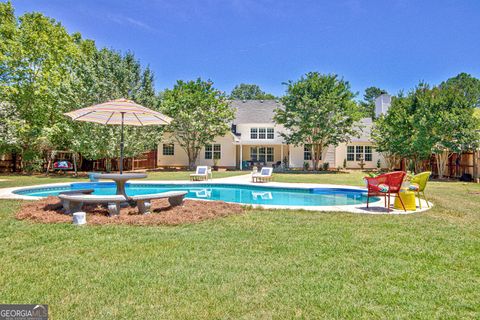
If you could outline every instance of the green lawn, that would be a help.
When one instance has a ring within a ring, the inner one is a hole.
[[[16,201],[0,201],[0,303],[48,303],[52,318],[115,319],[121,318],[158,319],[279,319],[303,318],[310,319],[383,319],[387,318],[410,319],[480,319],[480,186],[472,184],[430,182],[426,194],[436,206],[428,212],[408,216],[366,215],[296,211],[248,210],[246,214],[197,224],[169,227],[157,227],[42,225],[14,220],[13,216],[20,203]],[[276,181],[335,183],[361,185],[362,173],[346,174],[295,175],[289,174],[276,175]],[[15,177],[10,184],[20,184]]]
[[[70,175],[52,175],[48,176],[44,175],[0,175],[0,188],[10,187],[25,186],[37,184],[55,183],[62,182],[76,182],[87,181],[88,179],[85,175],[77,178],[73,177]],[[147,180],[189,180],[189,176],[193,171],[160,171],[156,172],[148,172]],[[248,173],[247,172],[237,171],[227,171],[223,172],[213,172],[213,178],[221,178],[239,175]]]

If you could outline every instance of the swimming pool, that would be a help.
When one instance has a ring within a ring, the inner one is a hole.
[[[294,206],[332,206],[355,205],[366,203],[367,199],[365,190],[350,188],[325,187],[321,188],[303,188],[243,185],[239,184],[193,183],[166,184],[158,183],[126,183],[126,189],[127,195],[131,196],[135,195],[155,193],[178,190],[188,191],[186,198],[193,199],[210,200],[214,200],[251,205]],[[115,184],[112,182],[99,182],[97,183],[73,183],[61,186],[43,187],[32,187],[14,191],[15,194],[27,196],[41,197],[54,196],[63,191],[82,189],[95,189],[93,194],[100,195],[111,195],[115,194]],[[374,201],[379,199],[370,199]]]

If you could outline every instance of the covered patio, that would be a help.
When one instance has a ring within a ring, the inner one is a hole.
[[[255,166],[260,166],[279,167],[283,166],[285,160],[288,161],[289,153],[289,146],[285,144],[264,143],[260,144],[242,144],[236,143],[236,152],[237,156],[236,159],[237,167],[241,170],[248,170]]]

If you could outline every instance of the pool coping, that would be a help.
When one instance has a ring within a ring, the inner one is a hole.
[[[393,209],[389,211],[384,207],[383,199],[371,203],[368,209],[365,204],[344,205],[336,206],[301,206],[253,204],[230,202],[258,209],[277,209],[299,210],[312,211],[335,212],[364,213],[362,214],[412,214],[427,211],[433,207],[432,203],[428,201],[429,207],[425,200],[420,200],[422,203],[422,210],[417,205],[417,210],[413,211],[408,211]],[[255,183],[248,181],[243,181],[236,179],[224,178],[215,180],[205,181],[173,180],[153,180],[131,181],[128,184],[141,184],[139,185],[151,184],[224,184],[248,186],[261,186],[277,188],[292,188],[301,189],[324,188],[338,188],[365,191],[365,188],[354,186],[335,184],[303,183],[279,182]],[[44,197],[27,196],[14,193],[15,191],[26,190],[33,188],[67,187],[74,183],[89,183],[89,181],[71,182],[64,182],[43,184],[28,186],[5,188],[0,188],[0,199],[21,200],[39,200]],[[188,199],[196,201],[210,201],[202,199]],[[109,180],[102,180],[99,182],[112,182]]]
[[[421,200],[422,204],[422,210],[417,206],[417,211],[408,211],[393,209],[389,211],[385,208],[383,199],[370,203],[370,208],[366,208],[366,204],[345,205],[333,206],[302,206],[251,204],[235,203],[249,207],[265,209],[277,209],[300,210],[311,211],[334,212],[343,212],[367,214],[412,214],[426,211],[432,208],[433,204],[429,201],[430,208],[425,200]],[[337,188],[366,191],[366,189],[361,187],[335,184],[294,183],[280,182],[256,183],[245,181],[239,181],[236,179],[231,181],[227,178],[217,180],[203,181],[173,180],[152,180],[132,181],[128,183],[132,185],[138,184],[142,185],[149,184],[218,184],[249,186],[261,186],[277,188],[290,188],[301,189],[324,188]],[[70,186],[73,183],[87,183],[91,181],[82,181],[78,182],[66,182],[17,187],[4,188],[0,188],[0,199],[21,200],[41,200],[43,197],[30,196],[15,194],[15,191],[39,188],[64,187]],[[203,199],[188,199],[195,201],[211,201]],[[102,180],[99,182],[112,182],[109,180]]]

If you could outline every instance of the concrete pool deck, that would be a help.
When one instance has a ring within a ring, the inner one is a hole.
[[[365,190],[365,188],[345,185],[331,184],[297,183],[273,182],[263,183],[252,183],[250,174],[216,179],[205,181],[171,180],[133,180],[128,182],[132,185],[139,184],[180,184],[191,183],[192,185],[205,183],[214,184],[227,184],[265,186],[271,187],[308,189],[315,188],[342,188],[356,190]],[[255,208],[274,209],[285,209],[330,212],[343,212],[369,214],[410,214],[422,212],[430,209],[433,205],[429,201],[429,208],[426,201],[422,199],[422,210],[417,206],[417,211],[408,211],[393,209],[389,211],[385,208],[383,198],[378,201],[370,203],[370,208],[366,208],[366,204],[349,205],[327,206],[299,206],[277,205],[266,205],[244,204]],[[4,188],[0,188],[0,199],[23,200],[38,200],[43,198],[38,197],[15,194],[15,191],[33,188],[68,187],[72,183],[78,182],[68,182],[66,183],[56,183],[18,187]],[[191,199],[191,200],[208,201],[208,200]],[[105,182],[111,180],[101,180]],[[82,180],[77,183],[82,183]]]

